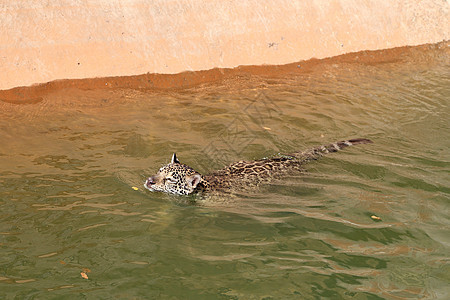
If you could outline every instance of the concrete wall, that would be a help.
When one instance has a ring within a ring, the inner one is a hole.
[[[244,0],[85,0],[0,0],[0,90],[59,79],[131,75],[147,73],[175,73],[187,70],[202,70],[217,67],[234,67],[240,65],[282,64],[313,58],[323,58],[363,50],[371,50],[438,42],[449,39],[449,3],[444,0],[287,0],[266,1]]]

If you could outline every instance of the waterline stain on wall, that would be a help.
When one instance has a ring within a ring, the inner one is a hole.
[[[127,88],[149,90],[174,89],[187,88],[228,79],[233,79],[239,77],[248,77],[252,76],[270,78],[277,78],[323,70],[333,64],[375,64],[397,62],[418,58],[433,50],[438,50],[439,55],[448,55],[450,51],[450,42],[443,42],[435,44],[430,44],[412,47],[400,47],[392,49],[351,53],[324,59],[312,59],[283,65],[241,66],[234,68],[217,68],[201,71],[189,71],[176,74],[144,74],[140,75],[81,79],[73,79],[59,80],[27,87],[18,87],[7,90],[0,90],[0,101],[22,104],[31,104],[41,102],[44,96],[59,90],[74,88],[83,90]]]

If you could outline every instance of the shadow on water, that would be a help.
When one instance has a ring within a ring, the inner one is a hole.
[[[383,64],[332,62],[308,73],[280,77],[244,76],[184,89],[167,91],[152,91],[141,89],[81,90],[74,88],[53,91],[38,101],[22,105],[0,102],[0,269],[0,298],[117,298],[244,299],[346,298],[368,299],[445,298],[449,293],[448,259],[449,137],[449,50],[444,47],[404,56]],[[269,182],[254,190],[201,200],[194,196],[180,197],[148,192],[142,187],[145,178],[170,161],[171,153],[176,152],[180,160],[204,174],[239,160],[251,160],[355,137],[371,138],[375,144],[351,147],[308,164],[304,173],[291,175]]]

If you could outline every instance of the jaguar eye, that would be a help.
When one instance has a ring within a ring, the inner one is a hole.
[[[166,180],[164,181],[168,181],[170,183],[174,183],[177,181],[175,179],[168,177],[164,179]]]

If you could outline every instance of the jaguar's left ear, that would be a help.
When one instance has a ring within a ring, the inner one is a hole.
[[[191,185],[194,190],[200,182],[201,180],[201,176],[199,174],[195,174],[190,176],[189,175],[188,180],[189,184]]]
[[[176,152],[175,154],[174,152],[171,160],[172,165],[174,163],[178,163],[179,164],[180,163],[176,156]]]

